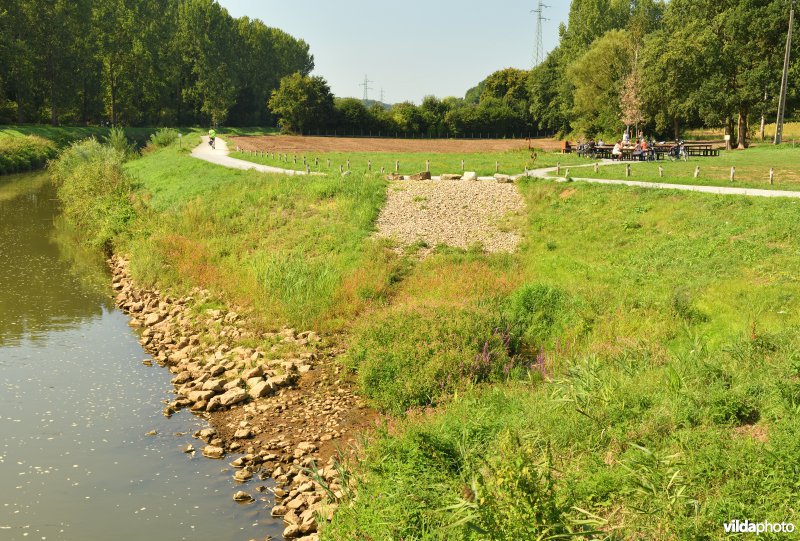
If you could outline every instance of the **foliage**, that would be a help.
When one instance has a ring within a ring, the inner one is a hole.
[[[228,121],[238,125],[267,123],[273,120],[265,105],[269,95],[277,86],[281,77],[299,71],[306,74],[314,67],[307,43],[253,19],[235,19],[214,0],[138,0],[25,0],[2,3],[0,25],[4,37],[0,52],[0,104],[10,103],[10,107],[0,106],[0,117],[15,115],[4,121],[97,124],[103,122],[128,125],[169,125]]]
[[[51,175],[58,188],[58,195],[64,206],[64,213],[68,220],[79,229],[83,237],[92,245],[109,249],[118,236],[125,232],[127,226],[136,215],[131,198],[132,185],[130,179],[123,169],[124,155],[113,147],[101,145],[95,138],[81,142],[75,143],[62,153],[50,166]]]
[[[279,88],[273,92],[269,102],[269,107],[279,118],[280,125],[284,131],[291,133],[300,133],[326,126],[333,114],[333,96],[327,83],[324,79],[318,76],[312,77],[298,73],[282,78]]]
[[[179,134],[178,130],[170,128],[163,128],[160,129],[150,136],[150,143],[157,148],[161,148],[169,146],[173,144],[178,140]]]
[[[124,130],[120,128],[112,128],[109,133],[106,139],[106,144],[124,156],[129,156],[135,152],[135,146],[129,142]]]
[[[50,159],[56,156],[57,150],[56,146],[53,142],[38,136],[30,135],[22,137],[9,136],[0,134],[0,175],[40,168]]]

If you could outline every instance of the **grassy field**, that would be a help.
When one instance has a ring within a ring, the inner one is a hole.
[[[720,157],[700,158],[691,158],[687,161],[631,162],[631,176],[629,180],[683,184],[787,190],[800,190],[800,147],[794,148],[790,145],[774,146],[764,145],[741,151],[722,151]],[[573,169],[571,173],[573,177],[588,178],[625,179],[625,165],[602,166],[596,174],[592,168]],[[769,169],[774,168],[774,184],[770,184]],[[735,167],[735,182],[730,181],[731,167]],[[694,179],[695,167],[700,167],[700,175]],[[664,178],[659,177],[659,167],[663,168]]]
[[[284,323],[328,330],[338,329],[369,300],[380,297],[389,280],[392,264],[390,254],[367,240],[384,197],[385,182],[377,177],[349,180],[325,177],[301,180],[280,175],[262,175],[254,172],[230,170],[188,157],[188,149],[198,143],[198,135],[192,135],[181,150],[173,146],[128,163],[125,167],[143,198],[144,211],[137,232],[123,244],[133,255],[133,272],[145,283],[188,288],[195,285],[212,288],[229,301],[252,309],[265,327],[271,328]]]
[[[800,257],[792,247],[800,214],[798,203],[586,185],[563,186],[533,180],[521,186],[529,206],[528,243],[517,256],[492,256],[445,250],[416,265],[397,286],[392,305],[356,326],[351,359],[366,393],[377,405],[401,417],[371,441],[356,474],[360,489],[353,505],[343,507],[323,539],[523,539],[593,530],[615,539],[723,539],[723,522],[745,516],[798,521],[795,466],[799,457],[800,362],[796,354],[799,288],[795,273]],[[406,407],[432,404],[439,408],[400,414]]]
[[[433,175],[462,172],[461,161],[464,160],[464,171],[474,171],[482,176],[495,174],[497,162],[501,174],[520,174],[526,168],[531,169],[555,166],[558,161],[564,165],[592,163],[573,154],[562,155],[557,153],[537,151],[535,161],[529,151],[510,151],[506,152],[455,154],[433,153],[426,155],[410,153],[360,152],[349,153],[333,152],[326,153],[286,154],[272,154],[256,155],[233,151],[230,156],[256,163],[294,170],[306,170],[306,163],[312,171],[337,174],[348,169],[348,159],[352,171],[359,174],[367,172],[371,161],[373,172],[380,172],[382,167],[387,174],[395,171],[395,162],[399,161],[399,172],[407,175],[426,171],[428,160],[430,170]]]
[[[724,128],[716,129],[694,129],[687,132],[687,139],[707,139],[722,140],[724,137]],[[800,144],[800,122],[784,122],[783,138],[785,143],[792,144],[792,140],[796,140]],[[776,124],[773,122],[765,125],[765,141],[770,142],[774,139],[776,128]],[[760,130],[757,125],[751,135],[753,142],[760,142]]]
[[[123,166],[130,180],[136,217],[113,241],[117,249],[131,253],[134,273],[143,282],[183,292],[197,285],[211,288],[223,301],[244,304],[266,328],[284,323],[336,332],[348,352],[346,362],[368,400],[387,415],[385,426],[367,440],[360,463],[348,466],[355,493],[345,497],[332,524],[322,530],[322,539],[505,540],[560,538],[599,539],[725,539],[723,524],[734,519],[800,522],[796,493],[800,455],[800,284],[796,271],[800,266],[800,202],[524,179],[518,186],[528,205],[523,247],[513,255],[439,247],[422,259],[411,249],[401,253],[371,237],[375,218],[384,200],[387,184],[377,175],[326,176],[303,179],[228,170],[188,157],[188,148],[200,141],[193,133],[183,146],[155,150]],[[734,156],[792,160],[752,151]],[[539,160],[563,160],[561,155],[547,155]]]

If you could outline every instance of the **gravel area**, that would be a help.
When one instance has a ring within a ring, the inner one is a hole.
[[[392,238],[406,246],[422,240],[431,248],[439,244],[445,244],[466,249],[478,242],[489,252],[514,251],[521,240],[521,235],[513,225],[513,218],[523,213],[525,208],[524,202],[515,185],[490,181],[435,181],[394,181],[389,185],[387,202],[377,220],[378,236]]]

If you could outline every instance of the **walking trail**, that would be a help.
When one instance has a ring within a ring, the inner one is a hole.
[[[608,179],[585,178],[572,176],[573,181],[611,185],[621,185],[653,189],[667,189],[723,195],[740,195],[754,197],[775,197],[800,198],[800,191],[776,190],[677,184]],[[306,175],[306,171],[298,171],[258,164],[230,157],[226,142],[217,137],[215,150],[208,145],[208,137],[203,135],[201,144],[192,151],[192,156],[205,161],[230,168],[245,170],[255,170],[260,172],[293,175]],[[557,167],[552,167],[533,170],[511,177],[515,179],[526,176],[565,182],[565,178],[554,175]],[[590,167],[594,164],[571,166],[572,170],[584,167]],[[599,165],[608,165],[616,162],[605,160]],[[478,180],[494,180],[494,177],[482,177]],[[437,176],[432,180],[440,180]]]
[[[202,141],[200,145],[193,150],[191,155],[196,158],[215,164],[230,168],[244,170],[254,170],[265,173],[273,173],[291,175],[306,175],[306,171],[298,171],[290,170],[258,164],[230,157],[227,143],[218,136],[215,143],[216,148],[214,149],[208,144],[209,140],[208,136],[202,136]]]
[[[777,197],[800,198],[800,191],[773,190],[695,185],[675,184],[624,180],[584,178],[572,176],[572,181],[612,185],[621,185],[655,189],[669,189],[723,195],[740,195],[754,197]],[[526,175],[534,177],[562,182],[567,182],[566,178],[552,175],[557,171],[557,167],[552,167],[529,171]],[[591,167],[595,164],[571,166],[572,169],[584,167]],[[600,165],[608,165],[617,163],[609,160],[604,160]]]

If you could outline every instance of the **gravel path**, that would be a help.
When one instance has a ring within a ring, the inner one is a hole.
[[[431,249],[440,243],[466,249],[479,242],[488,252],[514,251],[521,240],[520,233],[509,225],[508,219],[523,213],[525,208],[524,202],[515,185],[493,181],[394,181],[389,185],[387,201],[377,220],[378,236],[395,239],[405,246],[423,240]]]

